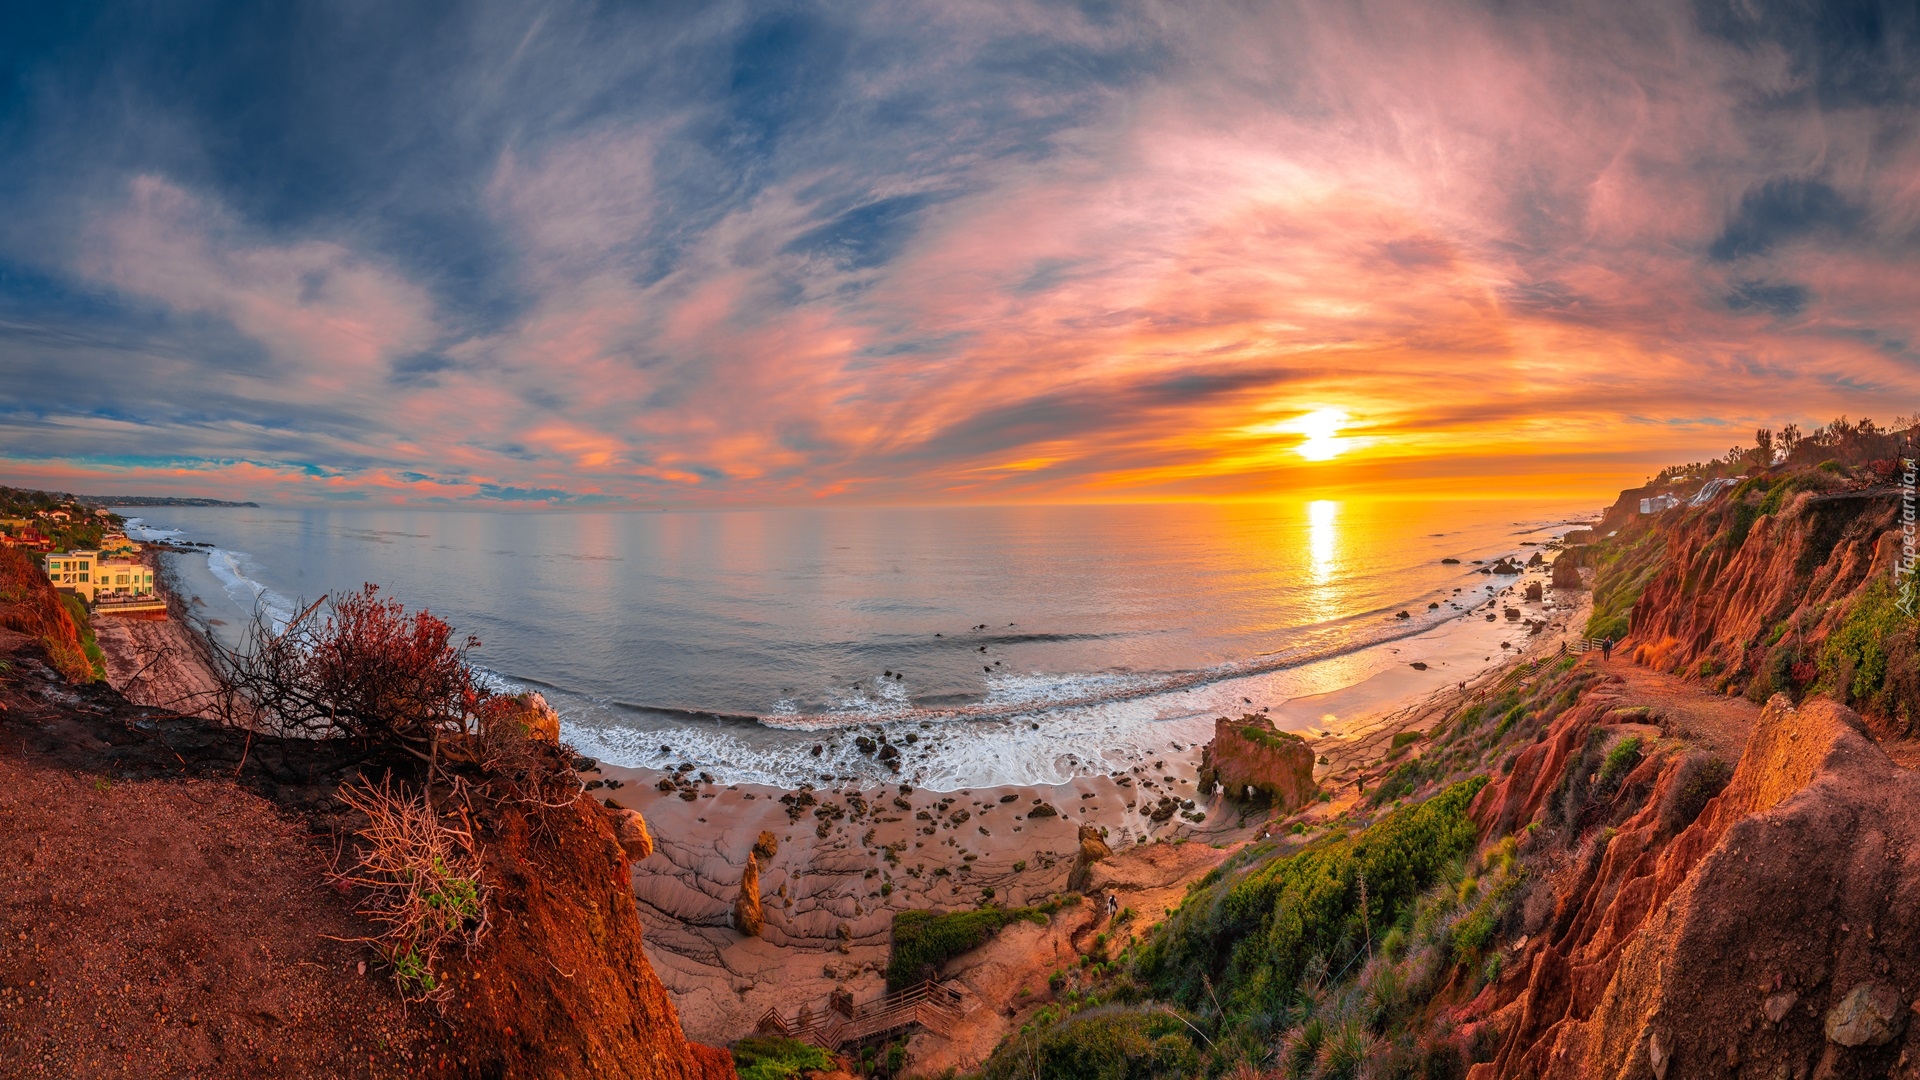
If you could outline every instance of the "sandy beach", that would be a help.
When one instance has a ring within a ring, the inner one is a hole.
[[[595,794],[643,812],[658,847],[633,873],[651,960],[670,990],[691,1038],[720,1044],[750,1033],[767,1010],[820,1012],[837,990],[865,1002],[883,994],[891,920],[899,910],[1033,904],[1065,892],[1083,825],[1102,830],[1115,856],[1093,867],[1088,891],[1113,891],[1143,931],[1184,895],[1184,885],[1226,857],[1241,843],[1290,820],[1195,789],[1200,753],[1211,718],[1166,728],[1178,733],[1127,769],[1061,784],[934,791],[895,784],[827,784],[802,792],[703,781],[700,772],[599,768]],[[1578,642],[1589,594],[1549,594],[1543,603],[1520,600],[1526,582],[1544,579],[1535,570],[1522,578],[1494,578],[1494,622],[1477,612],[1395,645],[1396,662],[1336,691],[1265,705],[1280,727],[1304,732],[1322,760],[1315,773],[1333,797],[1300,813],[1307,820],[1336,816],[1357,803],[1355,782],[1371,786],[1393,763],[1384,760],[1395,732],[1429,727],[1526,659],[1557,655],[1562,641]],[[1087,903],[1044,928],[1019,928],[1021,961],[969,955],[948,973],[982,1000],[1002,998],[1003,982],[1040,976],[1105,914]],[[1012,1020],[981,1017],[948,1048],[940,1036],[921,1034],[913,1050],[922,1067],[975,1065]],[[732,929],[748,853],[763,831],[779,841],[773,858],[757,861],[765,924],[759,938]],[[1521,611],[1519,622],[1504,617],[1507,606]]]
[[[108,682],[136,704],[165,708],[186,715],[210,715],[218,692],[202,651],[204,646],[195,640],[192,629],[171,615],[165,619],[140,618],[110,615],[93,618],[93,628],[104,657]]]

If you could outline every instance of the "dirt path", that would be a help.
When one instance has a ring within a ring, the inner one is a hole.
[[[1659,720],[1663,732],[1709,750],[1730,763],[1739,760],[1763,708],[1742,697],[1716,693],[1707,684],[1662,673],[1630,662],[1617,649],[1612,661],[1604,661],[1595,653],[1586,660],[1594,669],[1622,679],[1621,683],[1594,691],[1591,697],[1596,700],[1616,696],[1621,708],[1647,707]]]

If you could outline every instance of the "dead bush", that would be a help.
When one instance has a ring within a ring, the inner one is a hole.
[[[337,796],[348,807],[366,817],[368,823],[360,829],[351,865],[331,871],[330,880],[360,892],[364,901],[358,912],[385,929],[364,941],[379,951],[404,999],[443,1001],[449,990],[438,967],[443,953],[454,947],[470,952],[490,929],[489,888],[481,878],[481,859],[470,829],[452,824],[435,812],[425,792],[405,795],[384,778],[378,785],[363,780],[343,787]]]

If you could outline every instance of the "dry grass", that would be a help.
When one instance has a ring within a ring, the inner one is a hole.
[[[365,900],[358,912],[385,928],[378,936],[362,939],[376,948],[391,968],[403,998],[441,1001],[450,992],[439,971],[440,955],[455,946],[469,952],[490,929],[489,888],[481,879],[481,858],[470,829],[454,826],[434,811],[424,792],[410,795],[395,790],[387,779],[377,785],[364,781],[341,788],[340,801],[367,817],[352,865],[329,875],[334,882],[362,891]]]

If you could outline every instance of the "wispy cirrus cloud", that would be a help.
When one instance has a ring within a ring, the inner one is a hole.
[[[1858,4],[1875,18],[1830,20],[1767,4],[1504,5],[1309,1],[1259,7],[1004,3],[610,11],[475,7],[455,26],[396,10],[354,24],[319,6],[297,19],[154,14],[73,30],[91,49],[24,57],[30,89],[0,103],[0,136],[32,176],[0,189],[0,348],[14,377],[0,402],[0,457],[14,473],[82,489],[139,484],[268,498],[743,503],[811,500],[1233,497],[1340,484],[1484,485],[1505,480],[1594,494],[1669,458],[1715,453],[1760,425],[1911,408],[1920,398],[1914,327],[1920,148],[1910,130],[1918,24],[1895,4]],[[1324,463],[1301,458],[1289,419],[1328,406],[1351,415],[1356,451]],[[210,52],[189,77],[158,59],[169,46]]]

